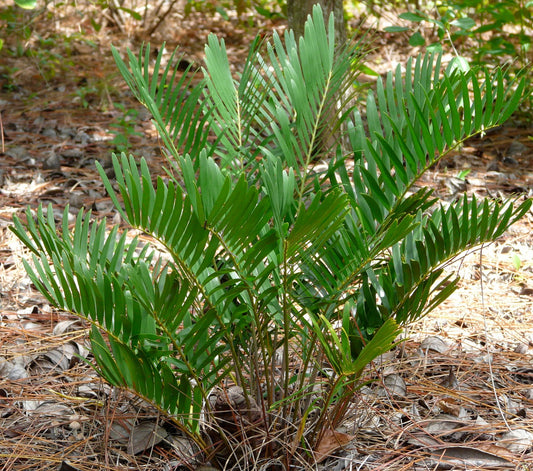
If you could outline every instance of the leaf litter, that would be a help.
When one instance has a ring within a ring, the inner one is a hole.
[[[196,469],[198,450],[154,409],[125,391],[118,391],[101,382],[86,362],[92,361],[87,348],[87,326],[67,313],[54,311],[34,289],[24,271],[20,258],[27,254],[7,228],[14,213],[20,214],[27,205],[52,203],[59,213],[68,205],[73,219],[80,206],[91,208],[95,217],[117,218],[92,162],[98,158],[108,170],[112,148],[112,125],[120,115],[112,101],[121,101],[126,109],[140,109],[118,78],[108,50],[110,42],[136,47],[132,37],[106,27],[88,41],[74,41],[75,68],[69,67],[64,44],[55,46],[65,59],[53,77],[44,77],[36,62],[27,57],[10,57],[7,66],[19,70],[0,91],[4,146],[0,162],[0,460],[3,470],[163,470]],[[533,467],[533,318],[533,217],[530,213],[496,243],[447,267],[462,276],[460,289],[431,315],[406,329],[404,342],[394,351],[382,356],[365,374],[366,385],[355,395],[348,418],[338,430],[329,430],[315,451],[319,470],[529,469]],[[426,174],[419,185],[432,187],[444,202],[464,193],[496,197],[531,194],[533,143],[528,138],[528,130],[518,121],[474,140]],[[232,64],[239,65],[257,28],[245,27],[233,18],[190,16],[178,16],[164,23],[153,41],[181,44],[189,60],[200,62],[207,33],[214,32],[226,38]],[[158,169],[165,163],[149,121],[140,110],[135,130],[144,135],[132,137],[134,153],[148,157],[150,165]],[[402,59],[411,52],[409,47],[384,43],[379,48],[389,51],[391,60]],[[44,36],[57,28],[42,16],[36,26]],[[265,21],[257,26],[266,30],[284,26]],[[393,68],[395,64],[381,60],[374,69]]]

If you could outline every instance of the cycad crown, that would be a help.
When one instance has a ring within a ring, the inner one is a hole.
[[[356,83],[365,45],[354,42],[340,50],[335,50],[332,18],[326,29],[320,9],[316,7],[299,42],[288,32],[283,41],[275,32],[271,44],[254,43],[239,79],[232,77],[223,41],[209,36],[204,77],[198,80],[190,70],[179,77],[174,54],[164,68],[160,51],[150,74],[150,47],[143,48],[138,58],[128,50],[128,64],[113,50],[119,69],[136,97],[151,113],[169,159],[167,177],[154,180],[146,160],[124,155],[113,157],[116,183],[96,164],[106,188],[127,226],[148,234],[155,243],[142,246],[115,227],[109,232],[105,222],[90,222],[90,213],[79,212],[73,229],[68,226],[68,208],[58,228],[51,209],[38,211],[36,220],[28,209],[26,224],[15,217],[13,231],[34,253],[26,268],[34,284],[55,307],[81,315],[92,324],[91,341],[96,370],[113,385],[127,387],[168,413],[179,427],[206,450],[211,447],[201,429],[203,415],[217,416],[208,397],[232,384],[240,385],[247,404],[259,405],[262,420],[253,422],[255,437],[273,436],[286,445],[256,450],[257,457],[311,457],[325,430],[340,423],[366,364],[393,347],[400,325],[420,318],[448,297],[457,287],[457,278],[442,275],[444,265],[466,250],[496,239],[531,207],[529,200],[517,205],[467,197],[439,206],[430,189],[412,186],[424,172],[468,138],[502,124],[518,106],[526,91],[523,79],[507,84],[501,69],[478,80],[479,70],[441,72],[440,56],[422,55],[377,82],[376,90],[367,94],[364,119],[355,107],[360,91]],[[211,423],[223,443],[232,443],[230,427],[218,420]],[[327,158],[327,172],[313,172],[315,159]],[[336,146],[323,145],[334,135]]]

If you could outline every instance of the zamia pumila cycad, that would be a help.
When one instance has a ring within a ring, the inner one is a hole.
[[[422,174],[468,138],[503,124],[518,106],[526,93],[524,80],[507,82],[500,68],[491,73],[450,67],[443,73],[439,56],[419,56],[385,77],[367,97],[364,114],[355,106],[361,90],[356,81],[363,58],[364,44],[353,42],[343,48],[335,48],[332,18],[326,26],[318,6],[298,42],[290,32],[267,43],[254,42],[239,78],[232,77],[223,40],[210,36],[205,51],[205,68],[200,79],[190,69],[180,76],[175,55],[163,67],[161,51],[152,65],[148,46],[137,57],[129,50],[126,62],[112,49],[120,72],[139,101],[151,112],[169,162],[166,174],[153,176],[145,160],[125,155],[113,156],[116,181],[110,180],[97,162],[100,177],[127,226],[143,232],[154,242],[143,245],[116,226],[109,231],[105,221],[91,221],[90,212],[79,211],[74,227],[68,224],[68,207],[58,225],[50,208],[26,213],[26,221],[14,217],[13,231],[33,253],[25,265],[31,279],[51,304],[90,321],[94,367],[110,384],[130,389],[166,413],[179,429],[199,445],[204,454],[198,457],[223,467],[233,464],[250,469],[274,458],[281,468],[294,464],[312,467],[318,443],[342,421],[368,363],[393,347],[401,325],[419,319],[446,299],[458,286],[454,275],[443,276],[444,266],[465,251],[495,239],[530,209],[530,200],[517,204],[465,196],[447,205],[439,204],[430,189],[413,186]],[[320,173],[314,164],[322,158],[328,163]]]

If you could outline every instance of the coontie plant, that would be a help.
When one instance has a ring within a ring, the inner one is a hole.
[[[480,77],[479,71],[441,70],[440,56],[418,56],[377,83],[376,90],[368,94],[364,114],[356,108],[356,79],[365,47],[355,41],[342,48],[335,48],[332,18],[326,28],[320,9],[316,7],[299,41],[290,32],[265,44],[254,43],[238,79],[232,75],[223,41],[210,35],[205,51],[203,77],[195,78],[190,70],[179,76],[174,56],[165,67],[160,52],[152,65],[148,46],[137,57],[129,50],[126,62],[112,49],[120,71],[139,101],[150,111],[169,160],[165,176],[153,176],[145,160],[123,155],[113,157],[116,180],[110,180],[97,163],[104,185],[128,227],[145,234],[142,245],[130,232],[91,220],[90,213],[81,211],[71,228],[67,216],[57,225],[50,207],[14,220],[13,231],[34,254],[25,266],[33,282],[52,304],[90,321],[94,367],[110,384],[130,389],[162,410],[204,452],[200,458],[222,468],[279,469],[313,467],[321,441],[330,438],[348,410],[368,363],[393,347],[401,326],[425,315],[457,289],[457,278],[443,275],[444,266],[465,251],[497,238],[530,208],[530,200],[519,204],[465,197],[448,205],[439,204],[428,189],[413,186],[422,174],[468,138],[504,123],[524,97],[524,81],[506,85],[501,70]],[[320,159],[327,162],[320,172],[316,164]]]

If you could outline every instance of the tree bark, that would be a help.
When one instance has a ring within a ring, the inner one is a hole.
[[[332,11],[334,15],[335,41],[335,45],[337,50],[345,45],[347,40],[347,35],[344,17],[344,11],[343,0],[287,0],[287,7],[288,25],[294,32],[296,38],[303,36],[305,23],[308,17],[312,12],[313,6],[318,3],[322,7],[326,28]],[[325,151],[328,152],[335,148],[341,134],[339,130],[331,129],[331,124],[337,121],[336,117],[337,111],[333,105],[326,113],[325,117],[322,118],[325,128],[319,139],[316,146],[318,155]]]
[[[334,12],[336,47],[341,46],[345,44],[346,40],[346,28],[344,18],[343,0],[287,0],[287,5],[288,25],[294,32],[296,37],[302,36],[304,31],[304,26],[308,16],[312,13],[313,5],[317,3],[321,5],[326,24],[327,25],[329,20],[330,14]]]

